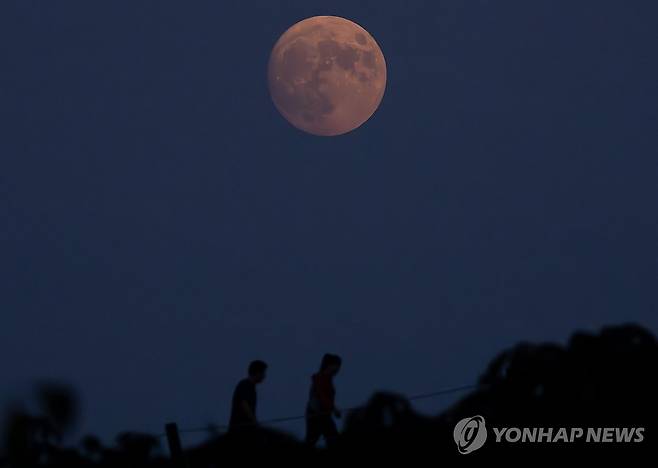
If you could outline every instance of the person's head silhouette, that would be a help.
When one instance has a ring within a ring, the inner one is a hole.
[[[323,356],[321,363],[320,369],[320,373],[329,375],[333,377],[333,376],[337,375],[341,368],[342,360],[338,355],[328,353]]]
[[[253,383],[258,384],[262,383],[265,379],[268,366],[264,361],[260,360],[255,360],[250,363],[248,370],[248,377]]]

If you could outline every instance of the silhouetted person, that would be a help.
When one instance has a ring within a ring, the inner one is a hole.
[[[306,410],[306,443],[311,446],[315,446],[320,437],[324,437],[328,447],[332,445],[336,440],[338,436],[338,431],[332,416],[340,418],[342,413],[335,407],[335,391],[333,379],[338,373],[342,364],[342,360],[339,356],[331,354],[325,354],[321,362],[320,370],[312,376],[312,380],[308,403]]]
[[[229,430],[234,432],[240,429],[253,428],[257,423],[256,413],[257,401],[256,385],[264,381],[266,376],[267,364],[261,360],[256,360],[250,363],[248,370],[248,377],[240,381],[237,385],[233,394],[231,415],[229,425]]]

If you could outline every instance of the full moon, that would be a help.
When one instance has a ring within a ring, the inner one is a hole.
[[[300,21],[288,29],[275,44],[270,56],[268,70],[268,80],[270,93],[275,106],[287,121],[297,128],[314,135],[333,136],[346,133],[359,127],[373,115],[382,100],[386,83],[386,63],[380,47],[369,33],[356,23],[340,17],[330,16],[316,16]]]

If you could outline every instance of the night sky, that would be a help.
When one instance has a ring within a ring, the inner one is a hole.
[[[259,389],[261,419],[303,413],[310,378],[325,351],[342,354],[345,366],[337,381],[340,405],[361,404],[377,388],[413,394],[473,383],[496,353],[522,340],[564,342],[577,328],[595,331],[606,325],[636,322],[658,332],[658,3],[654,1],[493,0],[389,1],[53,1],[1,0],[0,13],[0,402],[27,395],[34,379],[51,378],[71,383],[82,396],[81,430],[107,437],[128,429],[158,433],[169,419],[187,427],[227,422],[231,390],[252,358],[269,361],[270,377]],[[314,137],[289,126],[271,103],[265,72],[272,45],[289,26],[306,17],[325,14],[347,17],[366,28],[381,46],[388,66],[387,88],[379,111],[359,129],[341,137]],[[441,397],[418,406],[422,411],[438,411],[453,400]],[[300,424],[281,426],[297,433]]]

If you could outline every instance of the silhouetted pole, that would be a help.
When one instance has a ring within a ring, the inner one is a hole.
[[[187,468],[187,464],[184,457],[177,424],[172,422],[165,425],[165,429],[171,457],[173,463],[176,468]]]

